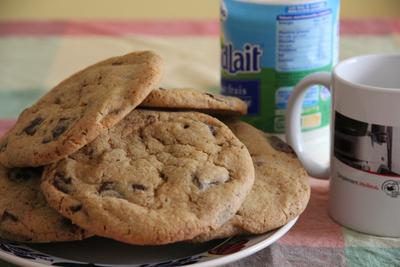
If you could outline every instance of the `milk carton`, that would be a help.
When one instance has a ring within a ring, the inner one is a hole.
[[[249,105],[248,114],[244,119],[264,131],[277,134],[284,133],[284,115],[288,99],[295,84],[308,74],[319,71],[329,71],[338,59],[339,0],[291,0],[221,0],[221,82],[222,94],[236,96],[246,101]],[[330,116],[330,94],[326,89],[320,86],[313,86],[308,91],[303,104],[302,121],[302,131],[310,131],[323,128],[329,124]]]

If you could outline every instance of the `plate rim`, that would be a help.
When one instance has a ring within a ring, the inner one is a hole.
[[[299,217],[298,216],[276,230],[271,230],[275,232],[261,241],[249,247],[234,253],[227,255],[222,256],[208,261],[185,265],[183,266],[194,267],[208,267],[219,266],[223,264],[231,263],[243,258],[247,257],[265,248],[272,244],[278,240],[288,232],[295,224]],[[30,261],[30,260],[19,257],[12,255],[0,250],[0,258],[10,263],[15,264],[22,266],[33,267],[47,267],[52,265],[47,265],[42,263]]]
[[[8,263],[15,264],[20,266],[35,267],[47,267],[50,265],[45,265],[41,263],[35,262],[30,261],[30,260],[15,256],[7,253],[1,250],[0,251],[0,259],[2,259],[6,261]]]
[[[299,216],[293,219],[286,224],[277,229],[272,231],[275,231],[272,235],[257,243],[247,248],[237,252],[204,262],[194,263],[195,264],[186,265],[184,266],[193,267],[208,267],[219,266],[225,264],[231,263],[249,256],[267,247],[275,242],[285,235],[295,224],[299,217]]]

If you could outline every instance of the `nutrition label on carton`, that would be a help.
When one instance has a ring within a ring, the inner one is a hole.
[[[331,63],[332,53],[332,17],[331,10],[326,10],[309,14],[278,15],[277,20],[276,68],[279,71],[294,71],[317,68]]]

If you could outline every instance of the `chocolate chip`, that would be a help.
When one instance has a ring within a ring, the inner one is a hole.
[[[164,181],[167,181],[168,179],[168,177],[164,174],[166,173],[160,172],[159,174],[160,178]]]
[[[14,222],[17,222],[19,220],[17,216],[11,213],[6,210],[5,210],[2,215],[1,217],[1,221],[10,220]]]
[[[263,166],[261,165],[265,165],[265,162],[255,162],[254,164],[258,167]]]
[[[103,182],[98,190],[99,193],[104,197],[113,197],[122,198],[122,194],[121,193],[117,191],[115,182],[110,181],[107,181]]]
[[[132,188],[135,190],[139,190],[144,191],[148,189],[144,186],[145,185],[140,184],[132,184]]]
[[[216,136],[217,132],[217,129],[212,125],[208,125],[209,128],[211,133],[212,133],[213,136]]]
[[[37,118],[31,121],[29,125],[26,128],[22,131],[31,136],[35,134],[37,130],[39,125],[44,121],[44,119],[40,117]]]
[[[209,97],[214,99],[215,97],[215,96],[209,93],[205,93],[205,95],[209,96]]]
[[[198,177],[195,175],[192,177],[192,181],[194,185],[195,183],[196,187],[197,187],[201,190],[203,189],[203,185],[200,181]]]
[[[88,86],[89,84],[89,83],[85,81],[85,83],[84,81],[81,87],[83,88]],[[101,78],[100,77],[100,79],[101,79]]]
[[[75,234],[79,233],[83,234],[84,232],[85,231],[73,223],[70,219],[66,218],[62,218],[61,221],[61,225],[65,228],[66,228],[71,232]]]
[[[75,213],[81,210],[83,206],[83,204],[78,204],[76,205],[70,206],[70,208],[69,208],[72,213]]]
[[[28,167],[26,168],[13,168],[8,170],[8,177],[10,180],[17,181],[26,181],[32,179],[40,178],[42,173],[42,169],[41,167],[35,168]]]
[[[158,89],[163,91],[167,89],[160,87]]]
[[[217,185],[221,183],[221,182],[225,182],[229,180],[231,178],[228,176],[226,176],[226,178],[222,180],[219,181],[205,180],[200,179],[197,175],[193,174],[192,177],[192,181],[194,185],[196,185],[197,188],[201,190],[205,190],[207,189],[211,186]]]
[[[197,176],[194,176],[192,180],[192,181],[196,186],[198,188],[201,190],[207,189],[209,187],[213,185],[217,185],[220,183],[217,181],[215,181],[204,183],[203,184]]]
[[[42,144],[46,144],[52,141],[53,139],[49,137],[44,137],[42,140]]]
[[[72,119],[68,118],[60,118],[55,127],[52,131],[52,135],[53,139],[56,139],[67,130],[70,125],[72,121]]]
[[[213,181],[208,183],[210,185],[217,185],[221,183],[218,181]],[[228,180],[230,179],[229,177]]]
[[[0,152],[4,152],[7,148],[8,144],[8,142],[6,141],[0,144]]]
[[[53,185],[60,191],[64,193],[68,193],[70,190],[70,186],[72,183],[72,178],[70,177],[66,177],[60,173],[56,173],[54,178]]]
[[[103,78],[101,75],[97,78],[97,85],[100,85]]]
[[[214,95],[209,93],[204,93],[211,98],[217,100],[215,101],[223,102],[224,102],[224,101],[218,98]]]
[[[268,136],[268,139],[271,146],[276,150],[287,153],[291,153],[294,154],[294,152],[292,148],[287,144],[279,138],[275,136]]]
[[[60,105],[61,103],[61,98],[59,97],[57,97],[54,102],[54,104]]]
[[[61,221],[62,225],[65,227],[71,227],[73,224],[71,220],[67,218],[63,217]]]
[[[183,128],[186,129],[190,127],[190,125],[186,124],[185,124]]]
[[[80,150],[87,156],[88,156],[89,159],[93,159],[93,156],[94,152],[93,148],[90,147],[86,145],[87,146],[85,146]]]
[[[102,183],[98,191],[100,193],[104,191],[111,190],[113,190],[115,187],[114,182],[110,181],[106,181]]]

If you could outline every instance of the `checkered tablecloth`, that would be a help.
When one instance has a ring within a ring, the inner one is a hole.
[[[163,86],[182,87],[192,87],[218,91],[219,85],[219,26],[217,21],[56,21],[2,21],[0,25],[0,134],[10,127],[21,110],[32,103],[47,90],[67,76],[79,69],[104,58],[140,49],[153,49],[164,57],[167,67]],[[400,238],[380,238],[358,233],[342,227],[331,220],[326,213],[328,182],[309,178],[312,189],[310,203],[293,229],[275,244],[245,259],[228,266],[400,266]],[[400,52],[400,20],[365,20],[363,21],[342,21],[340,46],[341,58],[376,52]],[[0,266],[9,266],[4,262],[0,262]]]

